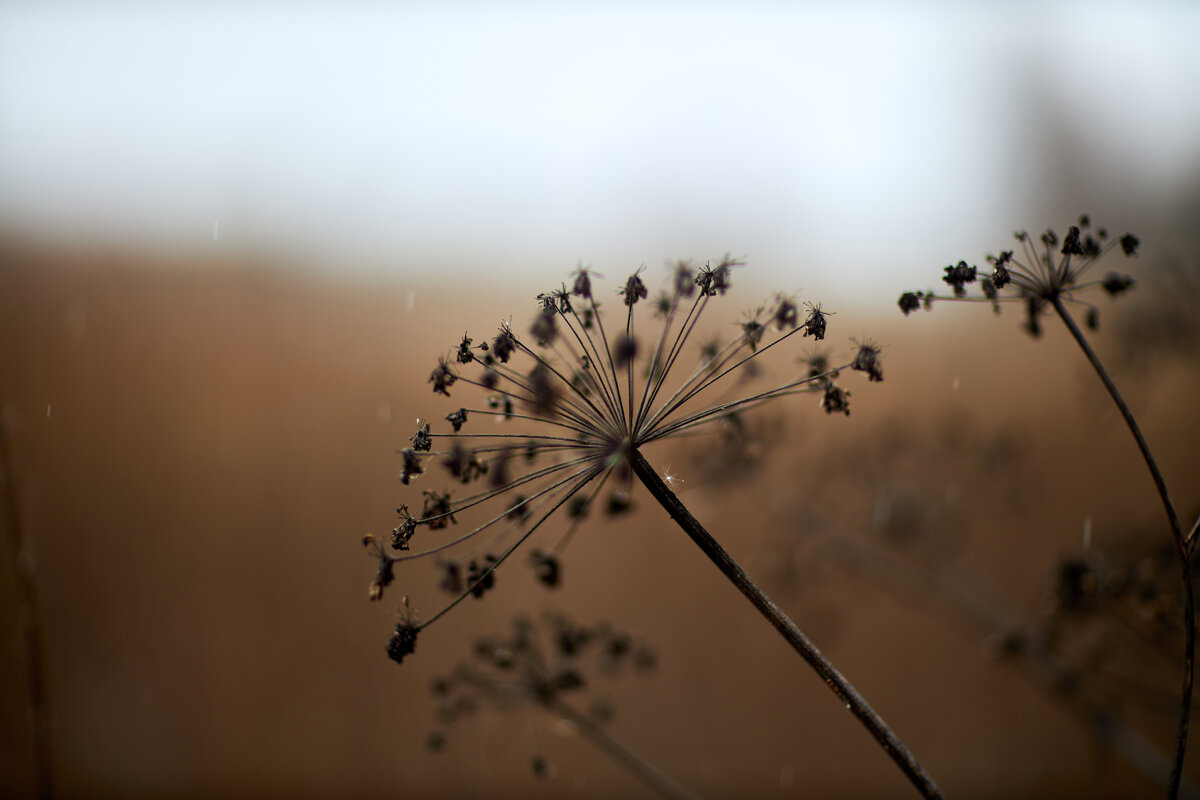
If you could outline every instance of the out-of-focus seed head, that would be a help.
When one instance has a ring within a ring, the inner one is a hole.
[[[403,622],[396,625],[394,632],[387,644],[386,652],[389,658],[398,663],[402,663],[405,657],[414,653],[418,634],[420,629],[412,624]]]
[[[458,377],[451,369],[445,358],[439,358],[438,364],[432,372],[429,381],[434,384],[433,392],[449,397],[450,395],[448,389],[457,381]]]

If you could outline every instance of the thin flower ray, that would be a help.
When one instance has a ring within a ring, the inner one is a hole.
[[[822,390],[816,383],[822,378],[836,374],[841,370],[849,369],[853,362],[848,363],[821,376],[806,376],[779,387],[733,401],[717,405],[664,425],[646,435],[640,440],[646,443],[670,436],[677,432],[711,421],[712,418],[746,406],[783,396],[802,393],[812,393]],[[805,385],[804,389],[796,388]]]
[[[552,506],[549,510],[494,561],[460,594],[445,607],[420,625],[418,629],[423,629],[431,625],[461,602],[489,577],[517,549],[548,519],[564,504],[590,481],[596,477],[600,471],[596,470],[589,474]]]
[[[487,529],[504,521],[515,511],[523,509],[527,510],[543,498],[554,493],[573,481],[579,481],[581,486],[591,480],[600,469],[594,465],[590,468],[580,470],[543,489],[529,498],[518,500],[500,513],[483,523],[451,540],[430,547],[424,550],[401,555],[386,555],[393,564],[421,559],[444,552],[473,538]]]
[[[515,488],[522,486],[566,469],[601,459],[602,455],[593,454],[580,457],[571,461],[554,464],[484,492],[460,499],[459,504],[450,511],[419,519],[417,524],[426,524],[448,518],[456,514],[482,504],[493,498],[504,494]],[[394,560],[408,560],[405,556]]]
[[[650,432],[654,432],[654,427],[676,410],[727,375],[803,329],[799,326],[781,335],[764,347],[759,348],[732,365],[722,369],[725,364],[734,357],[742,347],[748,346],[744,342],[734,341],[736,345],[717,367],[720,372],[702,381],[699,385],[677,400],[666,405],[652,417],[648,424]],[[802,381],[809,381],[813,378],[806,378]]]

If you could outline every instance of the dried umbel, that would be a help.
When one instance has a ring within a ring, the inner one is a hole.
[[[652,302],[640,268],[603,302],[595,273],[581,268],[557,290],[540,294],[528,337],[505,321],[493,337],[478,340],[466,332],[448,356],[440,357],[428,380],[435,393],[456,399],[464,388],[479,400],[447,411],[442,425],[421,420],[402,455],[401,483],[429,486],[397,511],[398,525],[391,533],[391,553],[378,546],[372,551],[379,561],[370,596],[380,599],[398,562],[435,556],[445,576],[441,585],[456,596],[450,606],[469,596],[479,598],[494,585],[496,571],[534,531],[563,519],[552,546],[532,551],[528,559],[541,583],[555,587],[562,579],[561,552],[589,514],[619,515],[631,509],[631,454],[649,443],[711,426],[714,430],[748,410],[789,394],[811,393],[826,413],[849,414],[849,393],[833,383],[840,369],[856,369],[880,381],[879,348],[867,342],[841,365],[798,369],[795,376],[772,388],[746,389],[751,363],[791,340],[825,338],[829,314],[816,304],[800,304],[784,294],[743,314],[730,335],[692,344],[706,309],[730,290],[732,272],[741,262],[727,258],[697,269],[684,261],[672,267],[665,287]],[[606,313],[610,304],[619,317],[615,328]],[[450,536],[430,541],[429,532],[451,532]]]
[[[827,414],[849,414],[849,393],[833,382],[841,370],[863,371],[871,382],[883,380],[879,347],[866,341],[842,364],[815,369],[811,360],[802,360],[796,375],[770,388],[748,388],[761,358],[808,337],[824,340],[830,314],[814,303],[800,306],[785,294],[742,314],[731,334],[693,342],[706,309],[729,291],[733,269],[742,265],[729,257],[698,269],[683,261],[673,268],[665,289],[653,300],[639,268],[602,303],[589,270],[577,270],[570,285],[538,295],[535,319],[525,335],[505,321],[492,339],[477,342],[467,333],[428,376],[434,392],[457,400],[464,385],[483,400],[453,409],[443,418],[452,430],[438,430],[421,420],[403,455],[401,482],[428,481],[437,473],[469,489],[425,489],[421,514],[399,507],[400,524],[392,535],[394,554],[375,544],[376,574],[369,593],[376,600],[393,580],[395,563],[437,555],[445,573],[442,585],[456,597],[412,631],[397,631],[396,654],[403,658],[418,633],[469,596],[480,598],[495,584],[495,572],[536,530],[561,524],[555,543],[530,554],[538,579],[551,588],[562,581],[561,551],[590,511],[618,515],[631,510],[634,477],[818,675],[925,797],[941,797],[940,790],[904,745],[865,700],[694,517],[641,452],[650,443],[692,433],[791,394],[812,394]],[[656,320],[649,335],[644,331],[646,306]],[[616,306],[616,321],[604,316],[609,304]],[[426,533],[447,529],[452,533],[429,538]]]
[[[438,704],[437,718],[443,726],[452,726],[485,705],[504,710],[534,705],[556,713],[569,698],[585,696],[587,688],[602,678],[610,678],[627,668],[641,674],[653,671],[657,663],[656,653],[642,641],[605,623],[582,625],[559,613],[547,613],[537,621],[524,615],[515,616],[509,634],[480,637],[472,646],[473,658],[456,666],[450,674],[434,681],[432,692]],[[606,723],[612,716],[612,705],[592,695],[593,720]],[[432,738],[445,746],[447,730],[437,730]]]
[[[1034,336],[1041,334],[1041,315],[1052,311],[1064,324],[1100,378],[1138,446],[1166,514],[1179,569],[1184,637],[1183,673],[1175,749],[1167,793],[1172,799],[1178,795],[1189,733],[1195,666],[1195,629],[1191,559],[1200,526],[1199,518],[1189,530],[1184,528],[1168,492],[1166,481],[1132,412],[1081,327],[1075,321],[1067,306],[1084,306],[1086,326],[1094,330],[1098,325],[1098,310],[1076,295],[1094,286],[1114,296],[1123,293],[1134,284],[1130,277],[1112,271],[1102,278],[1092,278],[1088,274],[1105,254],[1118,247],[1127,258],[1135,255],[1140,241],[1131,233],[1110,241],[1103,228],[1092,234],[1089,218],[1084,214],[1061,241],[1055,232],[1048,230],[1040,238],[1040,248],[1024,230],[1015,234],[1024,255],[1018,257],[1010,250],[988,258],[993,267],[992,275],[979,280],[985,297],[969,297],[966,286],[978,280],[978,269],[963,262],[945,268],[943,280],[953,289],[953,298],[920,292],[907,292],[900,297],[899,306],[905,315],[938,299],[973,300],[991,303],[998,312],[1001,301],[1023,302],[1027,315],[1025,327]],[[1088,576],[1080,571],[1080,582]]]
[[[689,800],[694,795],[615,739],[606,729],[615,712],[615,704],[595,687],[630,671],[644,676],[654,670],[658,661],[654,651],[642,641],[603,622],[593,625],[579,625],[564,615],[550,611],[536,621],[524,615],[515,616],[509,634],[482,637],[473,642],[471,659],[459,663],[449,675],[435,679],[430,687],[437,704],[438,727],[426,736],[426,748],[435,753],[448,749],[455,729],[482,709],[542,711],[557,722],[565,721],[587,741],[661,796]],[[548,753],[536,752],[529,761],[534,776],[540,779],[552,778],[555,770]],[[521,720],[532,724],[531,713],[524,713]]]
[[[944,268],[943,282],[951,289],[951,295],[940,295],[930,291],[905,292],[899,297],[898,306],[905,315],[922,308],[929,309],[933,302],[951,300],[989,303],[997,313],[1002,302],[1016,302],[1023,305],[1026,313],[1025,329],[1034,337],[1041,334],[1041,316],[1057,301],[1065,301],[1083,308],[1085,321],[1090,329],[1098,328],[1099,310],[1077,295],[1089,289],[1100,289],[1115,297],[1133,286],[1133,279],[1121,273],[1109,272],[1102,277],[1094,277],[1094,266],[1109,252],[1119,248],[1126,257],[1135,256],[1139,243],[1138,237],[1128,233],[1119,238],[1110,238],[1104,228],[1092,229],[1089,216],[1083,215],[1061,240],[1055,231],[1048,229],[1036,240],[1024,230],[1014,233],[1019,248],[987,256],[991,270],[985,274],[977,267],[962,261]],[[972,295],[967,287],[978,283],[980,295]]]

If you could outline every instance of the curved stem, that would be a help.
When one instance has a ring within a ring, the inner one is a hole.
[[[655,767],[627,748],[585,715],[560,700],[555,700],[546,706],[553,712],[569,721],[593,743],[620,764],[634,776],[662,796],[676,800],[698,800],[698,796],[693,794]]]
[[[1058,296],[1049,298],[1059,316],[1067,327],[1100,378],[1120,411],[1139,448],[1154,481],[1168,519],[1181,565],[1184,600],[1184,671],[1180,702],[1180,711],[1175,751],[1167,797],[1176,798],[1178,794],[1187,744],[1194,676],[1195,648],[1195,620],[1189,552],[1189,537],[1184,536],[1177,514],[1170,499],[1164,479],[1146,441],[1129,408],[1096,354]]]
[[[920,793],[927,798],[944,798],[941,790],[885,722],[807,637],[761,589],[692,515],[663,481],[642,454],[636,449],[629,454],[634,472],[659,503],[722,572],[778,631],[825,682],[830,689],[867,730]]]

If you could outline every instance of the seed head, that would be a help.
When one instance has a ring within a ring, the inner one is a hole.
[[[649,293],[641,268],[633,272],[619,289],[623,304],[600,308],[595,273],[581,267],[559,288],[536,295],[529,337],[520,335],[505,321],[493,338],[478,345],[467,331],[451,349],[454,359],[441,358],[429,379],[436,394],[477,392],[478,398],[444,410],[442,430],[421,419],[402,456],[401,482],[406,485],[427,472],[450,484],[423,490],[420,505],[400,505],[389,552],[378,549],[372,596],[381,595],[397,563],[435,555],[442,571],[441,586],[456,597],[431,622],[467,596],[481,598],[495,583],[496,570],[526,541],[539,531],[558,540],[527,552],[537,580],[550,588],[562,582],[564,549],[594,507],[614,518],[633,510],[631,456],[649,443],[707,429],[744,431],[742,416],[769,402],[795,394],[816,393],[826,413],[849,414],[849,393],[831,383],[839,368],[854,367],[876,382],[882,378],[878,346],[861,343],[852,361],[814,371],[809,367],[773,386],[757,386],[755,376],[764,353],[778,353],[806,337],[824,339],[831,315],[815,303],[804,303],[782,294],[744,314],[735,327],[709,325],[702,316],[732,288],[732,271],[743,264],[729,256],[696,270],[687,261],[673,264],[651,312],[642,311]],[[425,550],[411,549],[418,528]]]
[[[1020,302],[1025,306],[1026,318],[1023,326],[1033,337],[1041,334],[1040,316],[1048,306],[1061,299],[1085,306],[1085,320],[1096,323],[1099,311],[1075,297],[1078,292],[1098,286],[1111,295],[1121,294],[1133,284],[1132,278],[1114,272],[1099,280],[1085,280],[1095,263],[1119,245],[1125,256],[1135,255],[1139,243],[1138,238],[1129,233],[1118,240],[1109,240],[1105,228],[1091,229],[1091,219],[1086,214],[1079,217],[1078,225],[1071,225],[1062,241],[1053,230],[1047,230],[1038,238],[1042,246],[1040,250],[1026,231],[1018,231],[1013,235],[1020,245],[1020,256],[1010,249],[986,258],[992,266],[992,274],[979,280],[983,297],[969,297],[967,287],[978,279],[977,269],[964,261],[944,268],[943,281],[952,288],[952,296],[938,296],[933,293],[905,292],[900,297],[898,305],[906,316],[923,304],[927,310],[934,300],[988,301],[998,313],[1003,302]]]

